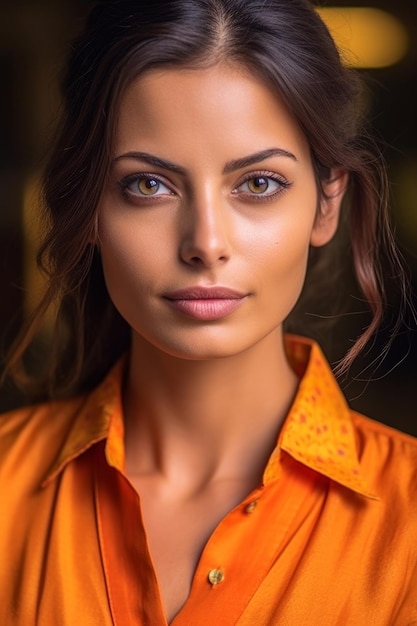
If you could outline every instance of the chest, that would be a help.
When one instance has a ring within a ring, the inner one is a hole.
[[[215,530],[233,509],[240,506],[253,490],[250,481],[222,481],[188,497],[183,497],[172,489],[158,489],[152,480],[131,479],[131,483],[140,496],[140,504],[151,558],[156,572],[161,598],[168,623],[172,621],[184,605],[189,597],[194,577],[203,552]],[[207,574],[208,583],[220,584],[223,576],[213,567]],[[252,499],[256,501],[256,494]]]

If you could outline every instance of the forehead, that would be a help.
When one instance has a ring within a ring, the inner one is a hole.
[[[239,66],[217,65],[209,68],[199,69],[180,68],[150,71],[134,80],[122,96],[116,124],[116,151],[138,149],[138,142],[149,148],[158,147],[172,149],[209,153],[219,146],[251,152],[268,147],[271,142],[289,150],[294,151],[302,158],[309,158],[309,148],[306,138],[282,98],[253,74]]]

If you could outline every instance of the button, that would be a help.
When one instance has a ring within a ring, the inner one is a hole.
[[[245,507],[245,513],[250,514],[254,512],[257,506],[258,502],[258,500],[255,500],[251,502]]]
[[[213,569],[209,572],[208,577],[208,579],[210,583],[214,586],[224,581],[224,574],[222,570],[218,569]]]

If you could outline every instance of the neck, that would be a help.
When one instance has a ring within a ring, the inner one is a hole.
[[[297,381],[286,360],[281,335],[276,333],[264,339],[247,351],[229,358],[201,361],[180,359],[161,352],[139,337],[134,335],[128,375],[124,398],[126,429],[126,461],[128,473],[137,474],[156,472],[175,475],[175,480],[189,481],[192,475],[196,482],[210,480],[216,477],[243,477],[234,475],[242,472],[260,476],[267,459],[275,445],[280,427],[287,413],[296,389]]]

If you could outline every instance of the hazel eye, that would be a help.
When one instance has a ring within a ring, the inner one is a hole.
[[[139,179],[137,182],[137,187],[140,192],[144,195],[154,195],[158,193],[160,186],[160,182],[155,179]]]
[[[164,195],[172,195],[172,191],[160,180],[156,176],[148,175],[138,175],[137,174],[127,177],[119,182],[124,193],[137,198],[152,197]]]
[[[261,193],[265,193],[269,188],[269,183],[267,178],[263,177],[257,177],[247,181],[247,186],[248,188],[251,192],[256,194]]]
[[[276,180],[270,176],[260,175],[250,177],[236,188],[236,192],[254,196],[263,196],[267,197],[275,195],[285,187],[285,182]]]
[[[171,193],[169,189],[159,180],[156,178],[145,177],[139,178],[139,177],[129,185],[129,190],[134,193],[140,192],[138,193],[145,196],[152,196],[164,194],[168,193],[169,194]]]

